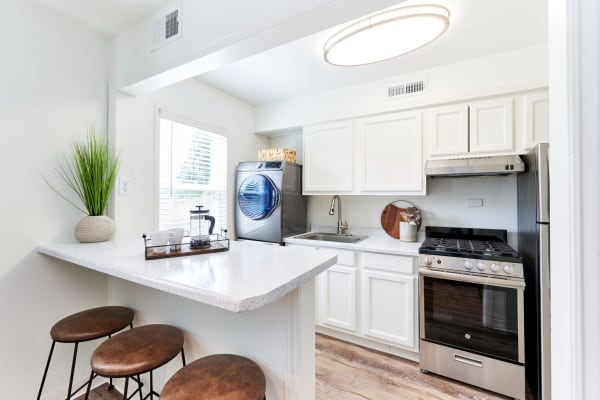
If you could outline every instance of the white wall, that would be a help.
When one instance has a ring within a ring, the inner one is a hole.
[[[411,74],[397,76],[367,83],[295,98],[289,100],[263,106],[257,108],[257,132],[270,132],[309,124],[406,109],[420,108],[432,105],[501,93],[507,93],[547,86],[548,72],[547,43],[498,54],[445,65]],[[426,93],[392,100],[387,100],[387,88],[405,82],[422,79],[426,81],[427,89]]]
[[[132,192],[128,195],[115,195],[115,219],[118,229],[118,235],[138,235],[153,230],[157,213],[156,197],[155,154],[155,134],[156,108],[160,107],[166,111],[188,118],[225,135],[228,139],[228,214],[227,218],[229,232],[233,233],[234,190],[235,168],[240,161],[256,160],[258,148],[265,147],[267,139],[253,134],[254,120],[254,108],[197,80],[191,79],[146,95],[135,97],[118,94],[116,110],[116,146],[122,154],[122,161],[120,176],[132,177]]]
[[[67,314],[106,303],[106,277],[36,253],[36,247],[39,243],[74,241],[73,228],[83,214],[71,207],[48,187],[40,177],[57,178],[53,169],[70,148],[73,139],[85,137],[85,129],[94,120],[98,132],[106,129],[106,95],[108,76],[107,57],[108,45],[104,39],[27,1],[3,1],[1,6],[3,22],[0,26],[0,46],[3,52],[0,70],[0,119],[2,123],[0,154],[0,181],[3,185],[3,194],[0,203],[0,247],[3,253],[0,268],[0,319],[2,323],[0,346],[0,374],[3,383],[1,397],[5,399],[32,399],[36,396],[51,342],[49,332],[52,325]],[[46,399],[62,399],[66,395],[72,346],[58,344],[44,393]],[[88,374],[87,363],[93,343],[81,347],[78,381],[83,381]]]
[[[552,384],[552,399],[573,399],[590,400],[600,398],[600,343],[598,333],[600,328],[599,297],[600,271],[595,262],[598,257],[600,192],[598,184],[600,167],[598,158],[600,121],[598,111],[600,107],[598,71],[600,67],[600,53],[597,44],[600,39],[599,21],[600,9],[597,0],[549,0],[550,53],[550,108],[551,232],[551,276]]]

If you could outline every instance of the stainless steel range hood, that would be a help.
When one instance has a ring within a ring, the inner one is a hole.
[[[519,155],[509,155],[507,156],[496,156],[439,160],[427,160],[425,167],[425,175],[433,177],[440,176],[474,176],[497,175],[506,175],[519,173],[525,171],[525,166]]]

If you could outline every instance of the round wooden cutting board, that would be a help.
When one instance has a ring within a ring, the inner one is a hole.
[[[387,234],[396,239],[399,239],[399,222],[407,222],[407,210],[412,207],[415,207],[411,202],[400,200],[388,204],[384,208],[381,215],[381,226]],[[418,229],[420,229],[421,219],[416,221]]]

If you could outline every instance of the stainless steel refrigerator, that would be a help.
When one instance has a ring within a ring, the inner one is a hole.
[[[526,165],[526,171],[518,176],[518,250],[523,259],[526,286],[525,291],[525,367],[528,386],[536,399],[550,400],[550,250],[549,246],[550,236],[548,144],[537,144],[534,150],[521,157]]]

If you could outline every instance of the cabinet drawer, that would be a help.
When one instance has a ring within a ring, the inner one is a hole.
[[[409,274],[413,274],[415,269],[415,257],[382,254],[374,253],[362,253],[362,259],[361,266],[374,269]]]
[[[354,266],[355,262],[354,261],[354,252],[352,251],[344,250],[332,249],[330,250],[334,252],[337,254],[338,258],[337,264],[352,266]]]

